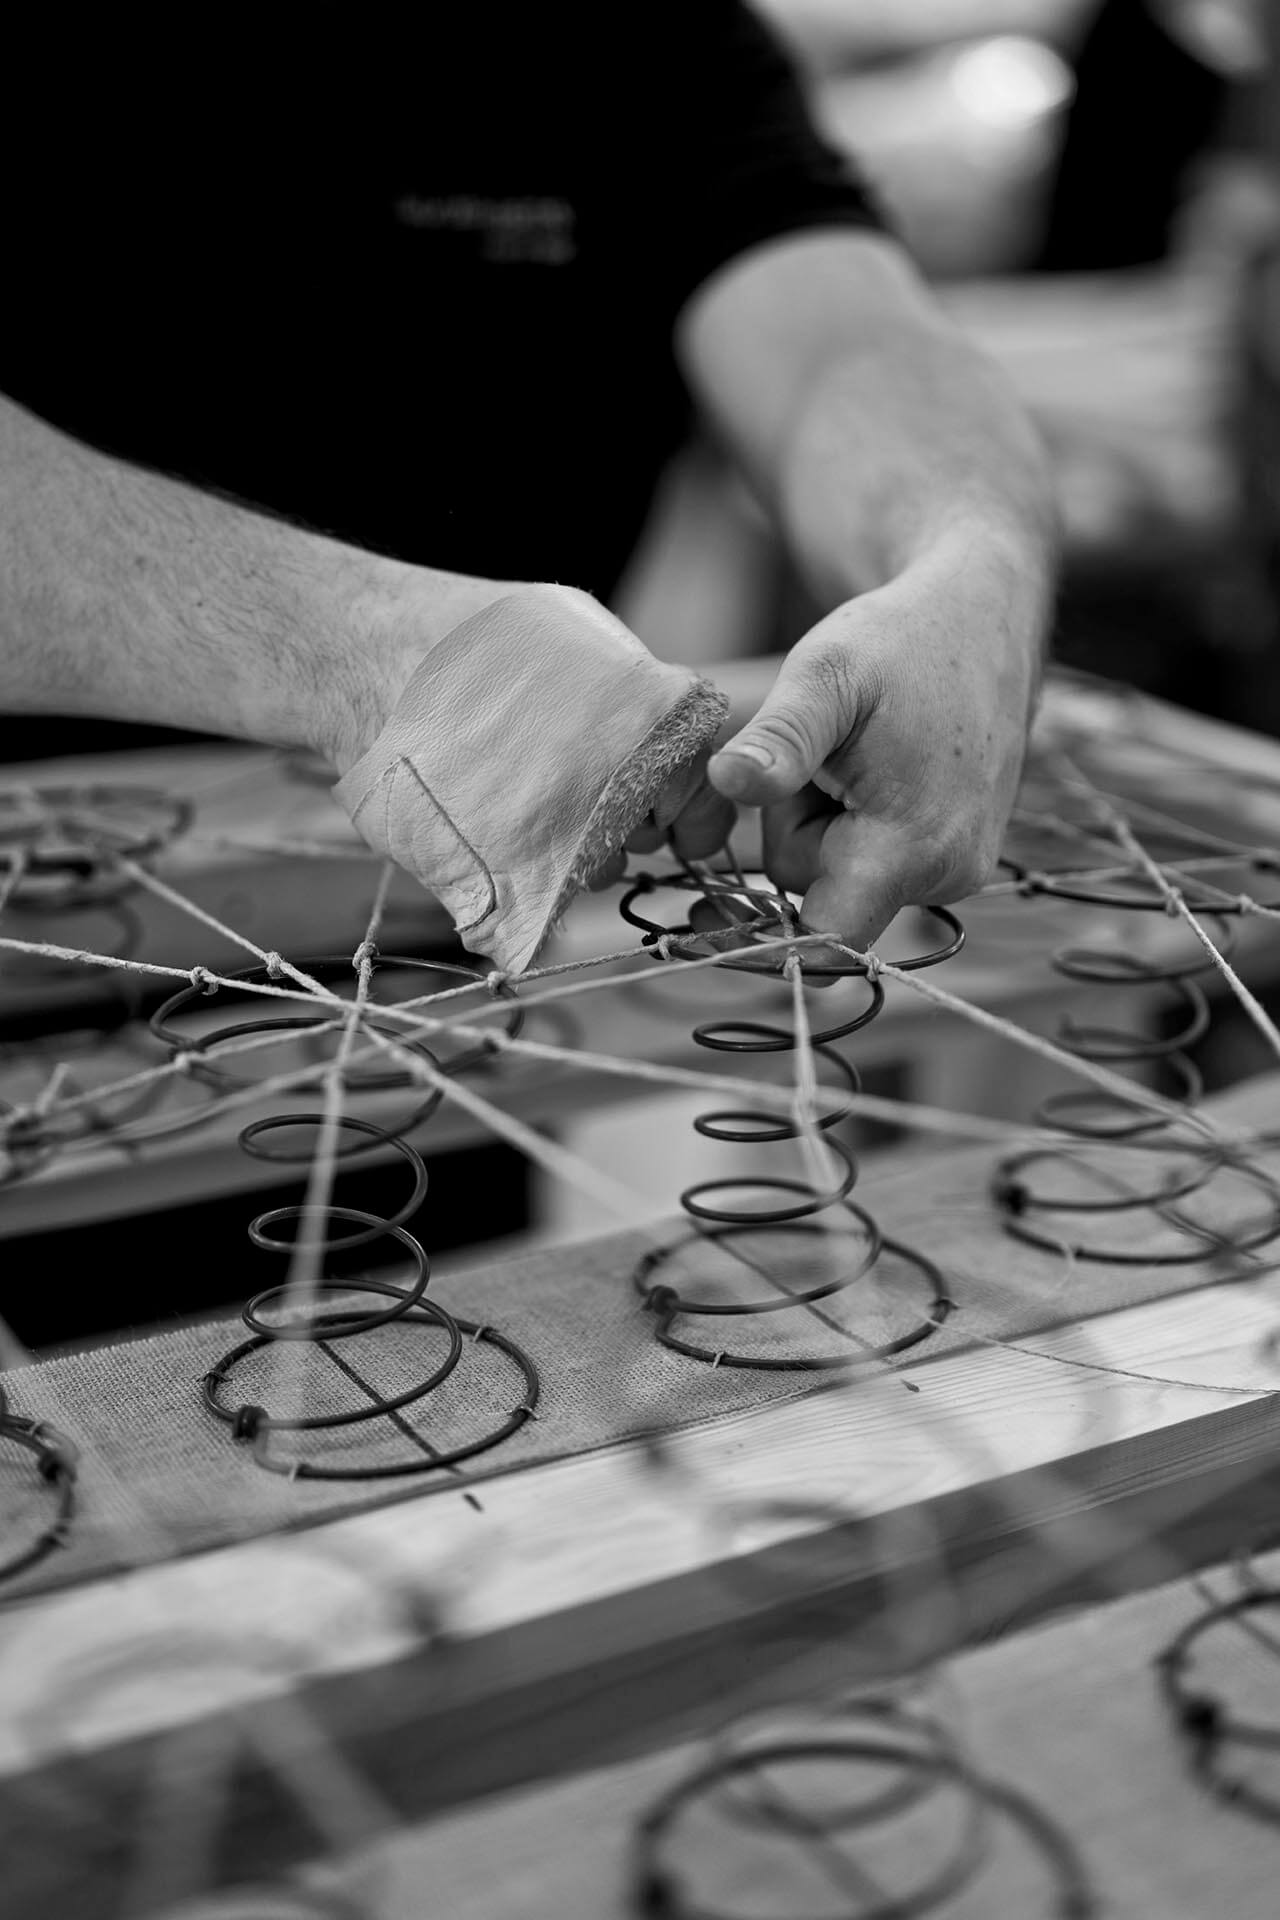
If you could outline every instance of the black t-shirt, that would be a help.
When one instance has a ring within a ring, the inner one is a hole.
[[[143,11],[49,9],[8,56],[0,176],[7,291],[0,306],[0,389],[86,441],[381,551],[482,575],[561,579],[608,595],[639,529],[657,471],[683,431],[684,401],[670,351],[679,308],[711,272],[752,244],[798,228],[876,224],[860,182],[813,129],[792,71],[761,23],[739,0],[648,0],[627,9],[571,0],[404,8]]]

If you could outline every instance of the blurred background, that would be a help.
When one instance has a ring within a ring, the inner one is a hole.
[[[754,0],[794,50],[828,135],[855,154],[900,233],[957,317],[998,357],[1034,411],[1054,455],[1067,547],[1055,648],[1061,661],[1135,683],[1198,710],[1280,734],[1280,189],[1279,0]],[[789,645],[813,617],[760,516],[708,447],[693,445],[673,467],[617,605],[625,618],[667,658],[705,662]]]

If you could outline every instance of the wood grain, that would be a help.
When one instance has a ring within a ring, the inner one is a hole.
[[[0,1854],[7,1870],[0,1912],[108,1916],[128,1909],[132,1821],[161,1772],[213,1743],[241,1754],[225,1803],[216,1879],[275,1873],[316,1852],[314,1824],[271,1781],[292,1742],[362,1774],[368,1791],[408,1820],[557,1777],[567,1783],[499,1825],[489,1872],[526,1876],[512,1905],[485,1907],[482,1881],[459,1863],[479,1830],[468,1812],[441,1857],[447,1913],[609,1915],[555,1859],[547,1819],[601,1820],[584,1854],[602,1875],[641,1776],[616,1774],[576,1801],[575,1773],[680,1740],[721,1703],[785,1698],[800,1677],[826,1685],[898,1670],[1107,1592],[1157,1586],[1181,1566],[1217,1558],[1273,1512],[1280,1487],[1280,1373],[1270,1348],[1280,1306],[1280,1270],[1257,1274],[1038,1336],[1025,1352],[993,1347],[903,1365],[840,1394],[809,1394],[679,1434],[659,1455],[635,1441],[488,1482],[480,1511],[450,1493],[265,1541],[176,1561],[0,1610]],[[1228,770],[1249,767],[1263,783],[1247,797],[1251,833],[1275,820],[1280,749],[1142,705],[1144,725],[1168,725],[1168,745]],[[975,994],[1049,994],[995,934],[966,966]],[[1091,688],[1063,688],[1050,710],[1133,742],[1133,714]],[[120,1175],[80,1161],[65,1191]],[[1116,1912],[1139,1912],[1132,1862]],[[1253,1090],[1260,1110],[1280,1096],[1280,1075]],[[84,1814],[93,1844],[63,1844]],[[1160,1913],[1196,1912],[1175,1889]],[[650,1045],[641,1014],[625,1045]],[[957,1163],[942,1154],[933,1169],[941,1185]],[[314,907],[301,878],[299,929]],[[1141,937],[1163,936],[1151,915]]]

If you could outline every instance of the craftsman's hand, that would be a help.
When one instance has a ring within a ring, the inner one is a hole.
[[[465,945],[512,972],[526,968],[575,891],[614,874],[624,842],[646,818],[654,819],[691,856],[710,853],[724,838],[733,810],[705,781],[705,762],[728,703],[693,672],[659,662],[627,628],[584,592],[545,584],[507,590],[414,654],[412,611],[399,617],[411,654],[391,676],[385,712],[340,782],[335,793],[369,844],[407,869],[443,901]]]
[[[775,884],[802,896],[805,923],[862,949],[873,942],[903,905],[956,902],[990,879],[1016,790],[1038,677],[1045,620],[1044,564],[1024,565],[1018,547],[978,531],[945,537],[887,585],[838,606],[793,648],[759,714],[710,761],[711,782],[727,798],[763,807],[764,863]]]

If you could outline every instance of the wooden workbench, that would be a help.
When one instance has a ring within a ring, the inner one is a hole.
[[[1045,1332],[1008,1349],[991,1343],[862,1375],[854,1391],[787,1396],[688,1428],[667,1441],[658,1465],[640,1440],[485,1480],[479,1510],[459,1488],[19,1601],[0,1615],[0,1850],[7,1866],[0,1912],[109,1916],[147,1910],[129,1905],[158,1769],[197,1792],[199,1738],[249,1744],[226,1802],[214,1882],[274,1877],[327,1852],[252,1751],[305,1736],[394,1821],[395,1894],[379,1882],[378,1920],[436,1914],[610,1916],[625,1911],[617,1881],[630,1819],[688,1757],[684,1742],[744,1707],[887,1677],[1084,1601],[1164,1582],[1181,1568],[1220,1558],[1270,1525],[1280,1478],[1275,1358],[1280,1272],[1264,1262],[1243,1276]],[[987,1765],[1046,1795],[1106,1887],[1106,1913],[1191,1915],[1210,1862],[1241,1920],[1271,1913],[1258,1899],[1260,1847],[1215,1807],[1187,1834],[1165,1864],[1192,1889],[1181,1905],[1141,1906],[1153,1829],[1183,1827],[1197,1808],[1165,1741],[1139,1774],[1134,1749],[1155,1736],[1135,1646],[1154,1644],[1178,1600],[1127,1612],[1124,1636],[1085,1626],[947,1669]],[[1031,1663],[1039,1711],[1070,1722],[1069,1740],[1010,1735]],[[1107,1822],[1100,1851],[1094,1809],[1114,1766],[1144,1820]],[[1222,1116],[1237,1128],[1273,1114],[1280,1080],[1242,1088]],[[998,1227],[968,1221],[956,1260],[1001,1259]],[[14,1397],[35,1406],[59,1375],[52,1362],[12,1376]],[[935,1169],[939,1183],[971,1177],[972,1149]],[[103,1388],[122,1373],[111,1352],[99,1357]],[[997,1902],[955,1912],[1037,1914]]]
[[[1073,1836],[1108,1914],[1198,1917],[1210,1909],[1271,1920],[1275,1841],[1198,1790],[1154,1711],[1148,1664],[1190,1600],[1171,1580],[1267,1536],[1278,1488],[1280,1260],[1212,1261],[1187,1273],[1093,1269],[1087,1291],[1057,1257],[1015,1248],[984,1201],[996,1148],[969,1146],[878,1159],[865,1175],[868,1202],[936,1259],[961,1304],[948,1335],[817,1391],[803,1375],[740,1394],[712,1369],[670,1364],[656,1418],[626,1372],[647,1366],[651,1333],[629,1290],[639,1241],[598,1238],[465,1281],[506,1300],[518,1336],[553,1345],[537,1427],[480,1482],[412,1482],[408,1496],[326,1510],[284,1479],[256,1506],[255,1467],[201,1408],[197,1380],[229,1329],[186,1329],[6,1373],[11,1401],[87,1443],[71,1544],[0,1605],[0,1915],[132,1920],[176,1913],[275,1918],[267,1896],[219,1908],[211,1890],[301,1878],[342,1892],[369,1920],[620,1920],[634,1821],[728,1716],[924,1672],[992,1775],[1013,1778]],[[260,945],[332,947],[361,932],[372,875],[349,851],[315,853],[325,793],[259,759],[262,789],[207,767],[203,793],[264,813],[282,776],[295,814],[272,818],[274,852],[247,851],[214,812],[164,870],[222,918],[247,886]],[[1251,845],[1280,841],[1280,752],[1271,744],[1078,684],[1050,696],[1043,736],[1112,740],[1119,758],[1181,768],[1186,800],[1229,817]],[[103,1140],[4,1192],[11,1222],[155,1206],[154,1166],[173,1165],[177,1194],[229,1177],[231,1136],[213,1129],[180,1133],[125,1159]],[[978,1004],[1053,1024],[1063,996],[1044,943],[1107,931],[1080,909],[1049,907],[1027,942],[1028,902],[1002,896],[970,918],[980,933],[944,982]],[[953,1106],[1024,1113],[1027,1088],[967,1034],[952,1054],[904,995],[873,1035],[933,1073],[912,1083]],[[559,1266],[632,1315],[618,1320],[617,1373],[596,1367],[593,1439],[571,1447],[561,1438],[583,1370],[561,1364],[577,1333],[549,1311]],[[943,1920],[1038,1920],[1044,1887],[1015,1848]],[[611,1050],[676,1058],[670,988],[662,980],[632,1029],[619,1016],[637,992],[585,1000]],[[1238,1139],[1274,1129],[1280,1077],[1265,1076],[1214,1102],[1209,1117]],[[589,1085],[566,1061],[558,1089],[518,1070],[489,1089],[541,1121]],[[228,963],[159,910],[147,937],[179,967]],[[281,821],[313,846],[270,897],[254,877],[276,869]],[[1276,948],[1270,922],[1251,927],[1239,958],[1265,980]],[[761,1874],[751,1914],[793,1914],[793,1895]],[[1152,914],[1122,938],[1156,955],[1170,928]],[[1122,1613],[1051,1621],[1120,1593]],[[215,1534],[196,1523],[208,1497],[223,1504]],[[38,1088],[49,1059],[8,1066]],[[577,937],[600,951],[594,908]]]

